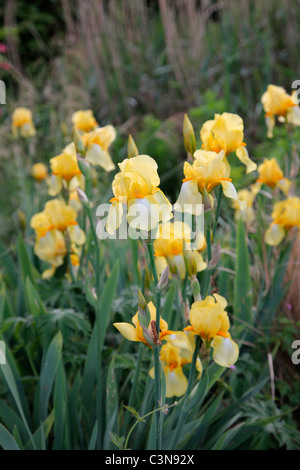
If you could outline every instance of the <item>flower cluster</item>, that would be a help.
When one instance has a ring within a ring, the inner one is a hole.
[[[71,259],[73,266],[78,266],[78,259],[79,247],[85,243],[85,232],[79,226],[77,220],[77,213],[74,208],[66,204],[62,199],[54,199],[47,202],[43,211],[34,215],[31,220],[31,226],[35,233],[36,239],[34,249],[35,254],[42,260],[52,265],[43,273],[43,277],[51,277],[55,272],[56,268],[62,265],[67,254],[69,245],[70,254],[72,255]]]
[[[300,229],[300,198],[293,196],[292,181],[286,177],[276,158],[266,158],[257,165],[249,156],[245,140],[243,119],[236,114],[224,112],[205,122],[199,132],[201,143],[197,149],[193,126],[185,114],[183,126],[183,134],[187,157],[183,165],[183,177],[177,200],[173,206],[161,189],[157,163],[152,156],[139,153],[133,138],[129,136],[127,158],[120,162],[112,183],[112,193],[106,226],[108,234],[116,233],[123,222],[140,236],[139,243],[145,241],[149,254],[157,304],[139,299],[139,309],[130,322],[115,322],[114,326],[126,340],[143,343],[153,352],[154,365],[149,374],[155,381],[156,399],[159,403],[158,393],[160,378],[160,365],[164,372],[167,398],[178,397],[190,392],[195,369],[200,379],[204,365],[200,358],[202,354],[209,356],[221,367],[230,368],[239,358],[239,346],[231,337],[227,301],[221,294],[209,287],[212,267],[211,246],[214,241],[214,229],[218,218],[222,194],[230,200],[236,219],[244,219],[247,228],[256,222],[256,201],[263,194],[274,200],[271,224],[265,234],[265,243],[274,246],[279,245],[292,228]],[[43,272],[42,277],[47,278],[55,274],[56,269],[65,264],[75,273],[81,261],[82,248],[86,241],[86,232],[78,225],[80,202],[90,209],[90,200],[85,192],[90,187],[91,167],[100,167],[108,172],[117,169],[108,150],[116,138],[116,129],[111,125],[99,126],[91,110],[79,110],[72,115],[73,139],[60,153],[49,160],[50,172],[44,163],[34,163],[30,173],[37,182],[47,181],[48,195],[54,198],[46,202],[43,211],[33,214],[30,225],[35,234],[34,254],[51,266]],[[269,85],[261,100],[265,111],[268,136],[272,138],[276,116],[279,121],[300,126],[300,111],[293,95],[288,95],[283,88]],[[174,279],[179,292],[176,308],[180,323],[178,328],[171,329],[161,315],[161,292]],[[14,136],[31,137],[36,133],[30,110],[18,108],[11,117]],[[238,189],[231,166],[233,154],[245,165],[245,173],[256,175],[249,187]],[[199,216],[203,216],[204,226],[195,225]],[[189,380],[184,371],[190,368]]]
[[[69,268],[76,272],[80,263],[81,249],[87,239],[85,233],[78,224],[78,211],[82,208],[76,189],[84,190],[86,185],[86,170],[90,165],[98,165],[110,172],[115,167],[107,150],[116,137],[116,132],[113,126],[109,125],[99,128],[91,110],[75,112],[72,118],[74,129],[73,135],[74,141],[65,146],[61,153],[49,159],[50,174],[45,163],[33,163],[31,170],[31,175],[37,182],[46,181],[47,183],[49,196],[56,197],[47,202],[42,212],[38,212],[31,217],[30,225],[35,233],[34,253],[42,260],[51,266],[43,272],[42,277],[47,278],[53,275],[58,267],[62,266],[69,257]],[[31,137],[36,134],[31,111],[25,108],[17,108],[12,115],[12,128],[14,136]]]

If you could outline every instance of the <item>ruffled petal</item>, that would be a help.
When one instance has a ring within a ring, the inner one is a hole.
[[[134,229],[149,231],[156,227],[159,222],[159,205],[155,201],[152,196],[147,196],[143,198],[138,198],[130,199],[128,203],[127,220],[129,226]]]
[[[180,255],[174,255],[173,257],[176,267],[178,274],[182,280],[183,278],[184,280],[186,273],[186,268],[184,258],[182,254],[178,254]]]
[[[56,269],[53,265],[51,268],[49,268],[44,271],[43,270],[42,277],[43,279],[47,279],[52,278],[55,273]]]
[[[252,172],[256,170],[257,166],[257,164],[252,161],[249,157],[247,149],[243,146],[236,150],[236,154],[239,159],[246,167],[246,172],[247,174]]]
[[[298,106],[293,106],[288,110],[286,118],[288,122],[294,125],[299,126],[300,126],[300,107]]]
[[[159,204],[160,210],[160,212],[159,221],[164,222],[166,222],[172,219],[173,217],[172,209],[172,205],[169,201],[165,195],[161,190],[158,190],[154,192],[153,197],[157,204]]]
[[[127,339],[131,341],[139,341],[139,337],[138,339],[136,328],[132,325],[128,323],[124,322],[119,322],[113,324],[123,336]]]
[[[177,367],[171,371],[168,367],[164,367],[165,376],[166,380],[166,397],[171,398],[175,396],[179,397],[185,394],[187,389],[188,383],[186,376],[185,376],[181,367]]]
[[[70,225],[72,226],[68,226],[67,229],[71,242],[72,242],[78,245],[82,245],[84,244],[86,240],[86,236],[84,231],[77,225]]]
[[[98,144],[92,144],[88,150],[87,149],[86,157],[87,161],[93,165],[99,166],[103,168],[105,171],[109,172],[115,169],[115,164],[114,164],[108,151],[104,149]]]
[[[48,194],[51,196],[55,196],[61,192],[63,186],[62,183],[62,179],[60,176],[52,175],[46,180],[48,187]]]
[[[283,227],[282,226],[278,224],[272,223],[265,233],[265,243],[271,246],[276,246],[281,243],[285,235],[285,231]]]
[[[171,333],[164,336],[163,339],[167,341],[169,343],[176,347],[192,352],[192,347],[187,335],[182,331],[172,331]]]
[[[158,276],[159,278],[163,271],[168,265],[166,258],[163,256],[156,256],[155,259],[155,263]]]
[[[111,206],[108,214],[108,218],[106,226],[106,229],[109,234],[114,234],[116,230],[120,227],[123,215],[123,204],[119,202],[114,202]]]
[[[194,252],[194,257],[196,262],[196,266],[197,272],[200,272],[206,269],[207,268],[207,264],[203,259],[203,258],[199,252],[195,251]]]
[[[282,192],[287,196],[290,190],[292,184],[291,181],[286,178],[283,178],[277,182],[277,185]]]
[[[211,344],[213,348],[213,360],[219,365],[223,367],[229,367],[234,364],[237,360],[239,355],[239,349],[237,344],[229,337],[225,338],[222,336],[216,336],[213,340]]]
[[[180,212],[185,212],[190,213],[194,215],[200,215],[203,209],[202,204],[202,197],[198,189],[198,185],[197,180],[184,181],[182,185],[179,196],[174,206],[174,210]]]

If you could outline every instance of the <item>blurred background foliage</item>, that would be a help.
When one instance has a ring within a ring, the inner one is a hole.
[[[33,109],[35,122],[38,130],[37,146],[40,160],[48,161],[49,157],[55,155],[70,138],[70,119],[73,112],[79,109],[92,108],[100,126],[110,122],[118,128],[118,140],[115,145],[115,160],[120,161],[126,154],[127,134],[132,133],[142,152],[149,152],[159,163],[163,189],[170,197],[174,197],[174,183],[181,175],[181,163],[185,157],[181,136],[183,113],[188,112],[198,136],[202,123],[218,112],[235,112],[241,115],[245,124],[245,137],[250,155],[260,156],[257,144],[265,141],[265,127],[260,98],[269,83],[279,84],[289,90],[299,71],[297,46],[299,39],[300,4],[271,0],[260,2],[252,0],[156,0],[133,0],[126,2],[119,0],[53,0],[46,3],[40,0],[28,3],[24,0],[1,1],[0,13],[3,21],[0,27],[0,41],[7,46],[7,52],[0,55],[0,73],[7,86],[7,106],[1,108],[1,136],[4,144],[0,151],[1,179],[13,181],[14,168],[6,165],[5,143],[10,137],[9,127],[11,111],[18,103]],[[2,196],[6,217],[17,206],[10,195],[6,194]],[[262,149],[267,156],[275,149],[267,144]],[[239,182],[242,175],[237,172],[236,178]]]

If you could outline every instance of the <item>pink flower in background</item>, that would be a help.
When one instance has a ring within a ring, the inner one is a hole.
[[[1,43],[0,44],[0,53],[6,53],[7,51],[7,46],[5,44]]]
[[[10,70],[11,68],[11,64],[7,62],[0,62],[0,68],[4,69],[5,70]]]

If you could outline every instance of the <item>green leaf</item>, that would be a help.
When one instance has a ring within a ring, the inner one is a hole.
[[[139,421],[145,422],[145,420],[143,419],[135,408],[131,406],[127,406],[123,404],[123,407],[126,409]]]
[[[34,316],[38,316],[44,314],[46,314],[46,310],[40,297],[32,282],[29,277],[27,277],[25,283],[25,297],[29,313]]]
[[[253,305],[252,292],[252,287],[250,271],[250,267],[249,252],[247,242],[247,236],[244,222],[240,217],[238,224],[236,256],[235,276],[234,287],[234,317],[238,326],[237,333],[238,337],[242,337],[245,338],[247,334],[248,336],[247,325],[253,326],[252,305]]]
[[[4,318],[4,312],[6,297],[6,288],[4,282],[1,288],[0,295],[0,325],[2,325]]]
[[[291,242],[281,253],[277,263],[274,275],[272,284],[266,295],[261,299],[258,307],[259,313],[259,320],[263,326],[271,326],[276,314],[276,313],[281,301],[286,293],[288,286],[284,284],[284,279],[290,255],[292,247]]]
[[[0,370],[13,397],[20,415],[21,417],[29,437],[32,441],[32,435],[25,415],[23,407],[23,400],[19,388],[21,387],[17,383],[11,368],[8,358],[8,349],[7,352],[7,364],[1,365]]]
[[[85,407],[88,412],[91,406],[91,399],[90,401],[91,394],[94,389],[96,378],[96,363],[95,359],[97,356],[97,332],[94,327],[88,346],[84,368],[82,383],[81,393],[83,406]]]
[[[99,323],[99,329],[98,331],[99,335],[98,339],[99,341],[98,348],[102,349],[106,332],[108,325],[110,316],[112,303],[114,298],[119,276],[119,262],[117,261],[104,287],[99,303],[99,311],[97,308],[97,320]]]
[[[3,450],[20,450],[20,449],[17,443],[14,438],[5,427],[1,424],[0,425],[0,446],[1,446]]]
[[[28,438],[28,434],[25,426],[22,420],[16,412],[4,402],[5,401],[0,400],[0,418],[1,422],[5,425],[8,430],[8,431],[12,432],[14,431],[14,427],[17,427],[19,433],[23,442],[26,442]]]
[[[9,253],[10,250],[5,247],[3,243],[0,240],[0,265],[1,265],[3,269],[4,279],[11,288],[15,288],[17,286],[18,278],[18,272],[15,263]]]
[[[32,450],[32,448],[40,450],[46,450],[46,440],[49,435],[51,430],[53,426],[54,418],[54,410],[52,410],[52,411],[46,419],[41,424],[38,428],[33,435],[33,439],[31,440],[34,442],[28,441],[25,447],[25,450]]]
[[[149,324],[151,320],[151,315],[147,305],[147,303],[141,291],[138,291],[138,316],[139,322],[142,327],[147,330],[149,326]]]
[[[117,431],[116,426],[116,419],[119,407],[118,388],[115,375],[114,368],[114,362],[115,360],[113,356],[109,366],[106,383],[106,420],[107,426],[106,424],[105,439],[105,448],[108,448],[110,441],[110,436],[111,432]]]
[[[124,446],[125,438],[124,436],[121,437],[114,433],[110,433],[110,439],[113,444],[120,450],[123,450]]]
[[[176,292],[175,286],[173,283],[169,288],[165,298],[165,301],[162,310],[162,316],[169,325],[171,323],[172,313],[173,306]]]
[[[46,354],[45,359],[43,363],[40,375],[39,388],[39,413],[40,421],[44,421],[46,419],[48,412],[48,406],[51,392],[58,367],[61,360],[62,350],[62,343],[63,341],[61,332],[59,331],[50,344]]]
[[[94,425],[92,433],[88,447],[88,450],[95,450],[96,448],[97,438],[98,428],[98,424],[97,419]]]
[[[26,246],[23,239],[20,234],[17,241],[17,253],[23,281],[24,283],[27,277],[32,281],[33,284],[36,273],[30,261],[26,247]]]
[[[65,373],[62,361],[60,361],[56,376],[54,392],[54,441],[53,450],[61,450],[69,448],[68,436],[69,430],[69,426],[67,408],[67,387]],[[65,445],[65,441],[67,438],[67,445]]]

